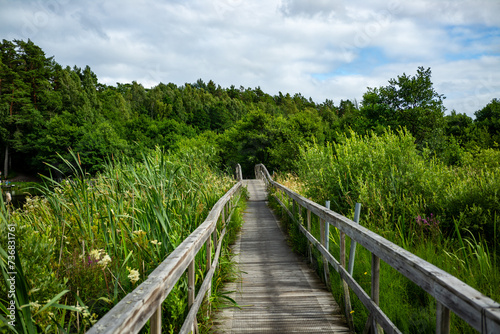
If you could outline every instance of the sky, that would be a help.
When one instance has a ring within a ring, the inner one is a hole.
[[[172,82],[178,85],[211,80],[225,89],[232,85],[261,89],[270,95],[299,93],[320,103],[328,99],[338,105],[341,99],[361,100],[368,87],[387,86],[388,80],[403,74],[415,75],[418,67],[431,68],[434,90],[446,97],[444,104],[449,114],[452,110],[472,116],[494,98],[500,98],[500,0],[349,0],[210,0],[135,0],[0,0],[0,39],[30,39],[63,66],[91,67],[101,83],[112,85],[136,81],[146,87]]]

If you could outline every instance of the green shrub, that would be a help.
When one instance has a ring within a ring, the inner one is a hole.
[[[458,278],[493,299],[500,300],[500,276],[497,262],[500,206],[498,193],[500,189],[499,167],[496,159],[499,151],[489,150],[462,153],[460,164],[451,167],[432,157],[427,149],[419,152],[411,135],[404,130],[361,136],[352,132],[341,136],[338,143],[323,146],[313,145],[304,148],[297,164],[298,176],[304,185],[301,189],[304,195],[321,204],[330,199],[332,209],[348,217],[353,217],[355,202],[362,202],[361,224]],[[393,269],[382,263],[381,276],[381,307],[393,322],[404,332],[435,332],[435,301],[425,292]],[[353,276],[369,292],[370,253],[359,247]],[[362,331],[366,320],[366,311],[357,298],[353,297],[354,320],[356,329]],[[471,333],[475,332],[462,320],[452,316],[452,332]],[[343,292],[334,272],[330,284],[337,300],[343,300]],[[335,235],[331,233],[330,250],[334,257],[339,251]],[[317,253],[317,261],[322,261]]]
[[[331,199],[333,210],[347,215],[358,201],[365,207],[363,220],[376,227],[384,226],[394,231],[398,224],[405,227],[403,232],[406,236],[414,231],[417,217],[433,217],[439,224],[440,231],[448,235],[454,232],[454,220],[461,219],[460,231],[469,230],[477,236],[485,237],[489,243],[493,244],[493,217],[500,214],[500,199],[498,195],[500,187],[500,174],[491,157],[496,156],[497,152],[484,152],[487,162],[469,162],[465,167],[448,167],[442,162],[430,156],[428,151],[420,152],[414,143],[414,138],[405,130],[393,132],[388,131],[381,135],[360,136],[352,132],[342,137],[339,143],[324,146],[312,145],[302,150],[300,159],[297,164],[299,177],[307,184],[307,195],[320,203]]]

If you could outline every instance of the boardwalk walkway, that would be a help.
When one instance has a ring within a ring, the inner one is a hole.
[[[227,289],[233,292],[230,296],[240,305],[241,309],[234,307],[224,309],[218,314],[215,327],[219,333],[350,333],[347,325],[336,302],[312,269],[298,256],[288,246],[273,214],[266,204],[267,195],[263,181],[257,180],[245,180],[250,196],[245,216],[241,237],[235,246],[235,252],[239,254],[235,260],[239,262],[240,278],[236,283],[229,284]]]

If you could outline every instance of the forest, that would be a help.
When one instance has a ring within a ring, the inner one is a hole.
[[[3,41],[0,45],[0,164],[4,177],[12,173],[47,174],[51,166],[61,166],[61,157],[68,158],[70,150],[78,154],[81,164],[86,171],[94,173],[100,170],[107,157],[118,155],[140,158],[142,153],[158,146],[168,150],[174,147],[180,138],[192,138],[200,136],[213,143],[220,153],[220,167],[231,166],[238,162],[242,164],[245,174],[249,174],[256,162],[263,163],[272,170],[293,171],[299,148],[307,143],[335,142],[345,133],[351,130],[358,134],[381,133],[387,129],[396,130],[403,126],[414,136],[419,149],[427,149],[435,156],[449,165],[462,165],[468,153],[474,156],[481,155],[488,149],[497,149],[500,141],[500,103],[496,98],[482,109],[474,112],[475,118],[452,111],[446,115],[443,103],[444,97],[434,90],[431,80],[431,69],[418,68],[415,76],[403,74],[384,87],[368,88],[361,101],[340,100],[336,106],[331,99],[318,104],[298,93],[270,95],[257,88],[234,87],[224,88],[210,80],[207,84],[203,80],[179,86],[170,82],[146,89],[139,83],[118,83],[114,86],[102,85],[90,67],[64,68],[31,41]]]
[[[415,73],[389,78],[386,86],[367,88],[360,101],[348,100],[316,102],[298,93],[267,94],[259,87],[222,87],[211,80],[184,84],[162,83],[147,89],[138,82],[103,85],[90,67],[63,67],[30,40],[3,41],[0,45],[0,169],[3,180],[26,174],[39,179],[42,196],[30,197],[22,209],[13,209],[0,200],[1,246],[7,245],[7,227],[16,222],[19,259],[15,266],[25,273],[19,298],[31,305],[20,312],[18,332],[58,332],[62,327],[68,332],[83,332],[139,283],[201,222],[211,206],[234,182],[231,177],[235,164],[241,164],[245,178],[253,178],[254,165],[261,162],[281,181],[297,185],[294,189],[319,203],[331,200],[333,210],[350,217],[355,201],[363,204],[362,223],[388,239],[445,269],[495,300],[500,299],[500,281],[497,258],[500,175],[500,100],[494,98],[480,110],[469,111],[474,117],[446,110],[443,103],[445,97],[434,90],[431,68],[418,67]],[[164,322],[165,331],[176,332],[185,312],[185,292],[182,283],[171,295],[163,313],[170,318]],[[394,311],[397,322],[407,333],[415,330],[408,319]],[[3,314],[7,314],[4,304],[6,280],[0,284]],[[3,278],[7,253],[1,247]],[[425,309],[417,302],[411,310]],[[447,253],[437,260],[432,256]]]

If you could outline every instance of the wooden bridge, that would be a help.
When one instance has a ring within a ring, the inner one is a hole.
[[[233,296],[241,308],[226,309],[217,316],[217,330],[222,333],[347,333],[352,330],[349,291],[354,292],[370,313],[364,332],[378,333],[382,331],[389,333],[401,333],[379,307],[379,285],[380,259],[385,262],[415,283],[436,299],[436,333],[449,333],[451,311],[482,333],[500,333],[500,305],[449,274],[346,218],[295,193],[282,185],[274,182],[263,165],[257,165],[256,170],[256,180],[241,180],[241,169],[237,168],[237,184],[215,204],[204,222],[158,266],[142,284],[124,298],[88,331],[88,333],[138,333],[149,320],[151,333],[161,333],[161,305],[179,279],[188,270],[188,304],[190,309],[180,333],[196,332],[196,315],[205,297],[210,294],[213,274],[217,268],[221,244],[242,186],[247,185],[251,196],[246,214],[242,236],[236,246],[239,253],[238,260],[241,272],[241,279],[228,288],[234,291]],[[342,302],[345,313],[340,315],[340,309],[318,277],[288,247],[272,213],[266,205],[266,188],[274,188],[276,199],[307,238],[311,247],[315,247],[322,255],[326,266],[331,265],[340,276],[343,282],[345,298]],[[372,253],[371,294],[367,294],[346,269],[345,239],[346,235]],[[195,292],[195,256],[204,246],[206,250],[206,270],[203,283]],[[330,226],[340,231],[340,261],[336,260],[328,250],[328,230]],[[312,214],[318,216],[321,224],[320,242],[310,232]]]
[[[244,224],[241,237],[235,246],[236,258],[241,276],[238,281],[227,286],[227,291],[234,291],[230,296],[240,307],[225,308],[217,317],[217,332],[222,333],[350,333],[349,328],[345,319],[341,314],[340,308],[314,271],[308,267],[304,260],[291,251],[274,215],[266,203],[267,199],[266,184],[261,180],[244,180],[250,196],[244,218]]]

